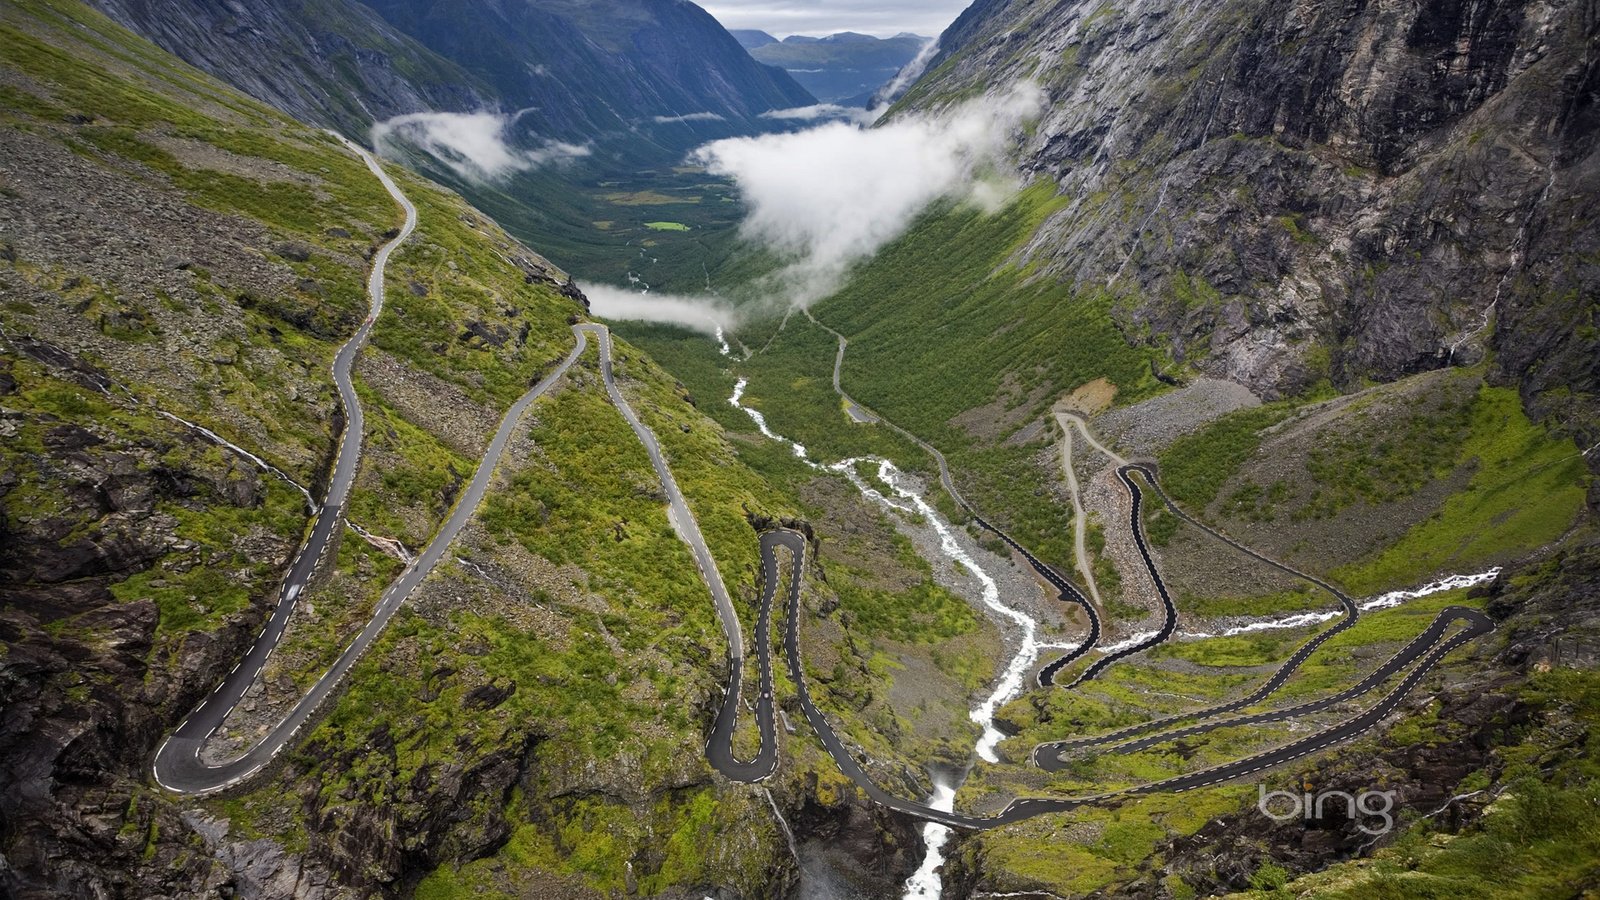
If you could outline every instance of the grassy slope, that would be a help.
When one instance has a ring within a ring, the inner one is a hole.
[[[1573,442],[1527,420],[1514,391],[1484,386],[1463,408],[1422,417],[1358,454],[1330,444],[1314,451],[1313,473],[1328,484],[1302,509],[1282,509],[1281,514],[1334,515],[1348,504],[1374,502],[1464,466],[1471,482],[1388,548],[1332,573],[1359,594],[1416,583],[1443,571],[1473,570],[1520,556],[1558,540],[1581,514],[1587,476]],[[1490,873],[1494,856],[1525,847],[1531,863],[1504,888],[1507,896],[1535,896],[1574,877],[1573,863],[1589,853],[1581,831],[1593,821],[1592,808],[1551,789],[1552,776],[1525,771],[1506,776],[1516,799],[1471,836],[1446,845],[1431,841],[1425,828],[1408,833],[1373,872],[1344,867],[1257,896],[1474,896],[1460,887]],[[1123,663],[1087,690],[1022,698],[1002,713],[1022,733],[1012,741],[1018,753],[1038,741],[1089,734],[1246,692],[1263,676],[1237,673],[1233,667],[1269,664],[1283,659],[1312,632],[1290,631],[1176,644]],[[1207,819],[1172,820],[1157,797],[1073,815],[1076,832],[1100,836],[1065,842],[1046,828],[1026,825],[985,834],[963,852],[984,855],[983,870],[1002,889],[1041,888],[1064,894],[1104,889],[1139,875],[1139,863],[1166,841],[1196,831]],[[1162,461],[1166,485],[1192,509],[1243,515],[1236,503],[1215,504],[1228,475],[1261,445],[1261,430],[1289,415],[1290,409],[1269,407],[1234,414],[1169,448]],[[1476,603],[1458,594],[1437,595],[1397,609],[1365,614],[1357,626],[1319,648],[1285,689],[1279,702],[1297,702],[1338,690],[1370,668],[1372,651],[1391,652],[1421,630],[1443,605]],[[1294,737],[1279,727],[1236,733],[1225,728],[1196,741],[1119,758],[1090,758],[1049,782],[1052,789],[1074,792],[1165,777]],[[1278,615],[1322,600],[1299,592],[1272,598],[1189,598],[1183,608],[1207,614]],[[1030,779],[1011,782],[1003,769],[982,770],[962,793],[966,803],[1028,791]],[[1184,807],[1224,812],[1247,807],[1246,789],[1226,785],[1185,794]],[[1586,676],[1566,673],[1527,688],[1559,705],[1583,694]],[[1414,721],[1401,724],[1387,741],[1438,740],[1448,724]],[[1575,762],[1553,777],[1592,792],[1592,774]],[[1269,888],[1288,879],[1268,865],[1258,882]],[[1327,511],[1330,489],[1356,493]],[[1182,896],[1187,885],[1168,885]]]
[[[1431,897],[1479,898],[1571,896],[1593,887],[1600,850],[1600,755],[1600,702],[1600,681],[1593,672],[1566,669],[1534,676],[1521,689],[1523,698],[1555,719],[1566,719],[1582,736],[1570,744],[1547,729],[1532,730],[1524,740],[1498,751],[1506,767],[1493,781],[1485,772],[1474,773],[1456,787],[1460,793],[1492,789],[1502,797],[1490,806],[1482,820],[1458,834],[1437,831],[1424,822],[1416,822],[1370,861],[1340,864],[1293,881],[1281,867],[1269,864],[1258,869],[1252,881],[1257,889],[1237,896],[1257,900],[1312,896],[1385,900]],[[1417,742],[1449,739],[1440,730],[1425,724],[1408,738]]]
[[[1432,516],[1414,525],[1393,544],[1368,558],[1346,562],[1328,573],[1357,595],[1414,585],[1446,572],[1473,570],[1512,559],[1559,539],[1582,513],[1589,477],[1574,441],[1528,419],[1514,390],[1484,386],[1465,406],[1412,414],[1405,425],[1376,443],[1353,443],[1336,432],[1329,441],[1311,451],[1306,464],[1315,488],[1307,501],[1275,510],[1269,490],[1238,489],[1217,504],[1223,487],[1262,443],[1263,431],[1291,414],[1291,405],[1279,404],[1234,413],[1175,443],[1161,454],[1163,483],[1174,498],[1190,512],[1219,519],[1225,530],[1230,520],[1270,521],[1281,513],[1290,523],[1332,517],[1355,504],[1377,504],[1407,496],[1429,481],[1461,469],[1471,474],[1465,490],[1448,498]],[[1242,601],[1237,608],[1259,610],[1260,604]],[[1151,538],[1161,545],[1160,527]]]
[[[907,234],[857,270],[844,289],[815,308],[816,316],[851,339],[842,379],[850,395],[939,447],[952,461],[972,502],[1047,558],[1067,559],[1070,553],[1069,511],[1039,486],[1050,483],[1051,474],[1033,460],[1044,446],[1042,439],[1006,442],[1022,424],[1032,421],[1062,393],[1101,376],[1120,387],[1119,400],[1134,401],[1157,390],[1145,353],[1130,348],[1110,322],[1106,298],[1078,295],[1013,263],[1012,257],[1057,204],[1047,185],[1027,189],[994,216],[964,205],[942,208],[923,215]],[[773,416],[776,430],[827,447],[833,430],[817,424],[824,408],[843,422],[831,393],[832,342],[826,334],[794,317],[766,352],[751,361],[752,393]],[[981,437],[951,422],[958,415],[996,400],[1009,397],[1001,411],[1017,423]],[[921,455],[887,433],[866,446],[913,462]],[[884,428],[852,431],[860,441],[864,434]]]
[[[981,687],[993,672],[992,626],[977,616],[967,602],[934,581],[931,567],[881,513],[872,509],[840,477],[819,475],[797,460],[786,445],[759,437],[752,419],[726,401],[734,388],[736,364],[719,355],[705,336],[665,326],[624,323],[617,328],[671,370],[698,410],[723,425],[737,458],[786,495],[795,497],[822,542],[820,561],[839,612],[810,611],[827,621],[825,629],[807,629],[808,640],[827,644],[804,653],[817,678],[810,687],[819,704],[839,719],[852,739],[917,766],[937,756],[965,753],[935,736],[925,742],[912,738],[911,733],[948,734],[935,720],[956,719],[956,731],[964,731],[966,694]],[[887,429],[854,429],[838,432],[802,427],[801,438],[820,437],[811,458],[825,460],[868,451],[921,461],[923,454]],[[791,412],[814,399],[827,405],[816,412],[842,416],[830,388],[827,394],[809,390],[747,396],[746,403],[769,412]],[[831,355],[821,361],[827,371],[814,373],[816,358],[776,344],[763,359],[762,373],[770,379],[780,358],[795,367],[795,378],[810,383],[831,373]],[[893,688],[906,660],[927,665],[950,681],[936,690],[927,688],[898,693]],[[833,347],[833,339],[798,317],[790,328],[809,329]],[[797,760],[801,767],[833,768],[826,758]],[[796,414],[783,419],[807,424],[816,421]],[[780,677],[780,696],[789,692],[787,679]]]
[[[862,267],[842,293],[817,307],[817,316],[852,338],[843,380],[852,395],[947,449],[976,501],[1049,554],[1065,554],[1065,518],[1033,493],[1055,473],[1017,479],[1039,447],[1005,448],[968,434],[950,421],[960,413],[991,401],[1009,373],[1023,390],[1011,392],[1014,405],[1038,385],[1050,386],[1018,422],[1033,421],[1059,392],[1106,374],[1134,401],[1153,392],[1146,358],[1124,346],[1095,298],[1074,298],[1004,266],[1008,256],[1050,206],[1045,194],[1030,193],[997,218],[959,209],[930,213],[902,240]],[[1471,472],[1470,486],[1389,549],[1335,572],[1352,590],[1367,592],[1414,583],[1443,570],[1469,569],[1525,553],[1559,538],[1582,509],[1586,475],[1572,443],[1527,420],[1513,392],[1487,387],[1468,406],[1418,409],[1382,442],[1358,447],[1335,444],[1320,448],[1306,464],[1321,490],[1291,516],[1330,518],[1355,505],[1385,502],[1460,469]],[[1242,789],[1224,786],[1184,796],[1181,817],[1168,798],[1150,798],[1082,815],[1100,838],[1063,842],[1052,826],[1036,822],[982,836],[985,872],[1000,874],[1002,887],[1043,886],[1063,894],[1093,890],[1129,877],[1160,841],[1198,829],[1211,813],[1241,805]],[[1259,679],[1227,668],[1282,660],[1307,635],[1294,633],[1189,644],[1152,657],[1201,667],[1192,673],[1137,662],[1112,670],[1094,696],[1057,694],[1018,701],[1007,713],[1025,733],[1015,744],[1115,726],[1183,707],[1182,697],[1213,701],[1247,689]],[[872,451],[915,463],[917,454],[875,428],[847,425],[829,385],[833,339],[797,316],[743,370],[751,374],[750,403],[764,411],[777,431],[801,441],[821,460]],[[1235,414],[1174,446],[1162,459],[1166,486],[1189,508],[1205,511],[1240,464],[1260,447],[1261,431],[1295,412],[1292,402]],[[1397,647],[1455,595],[1368,617],[1357,630],[1329,644],[1306,666],[1286,696],[1303,700],[1357,680],[1368,647]],[[1289,734],[1260,728],[1245,735],[1221,731],[1190,762],[1157,753],[1092,767],[1058,786],[1083,788],[1162,777],[1195,764],[1219,761]],[[1189,598],[1207,614],[1261,614],[1321,605],[1323,599],[1299,591],[1273,598]],[[1231,493],[1221,513],[1270,521],[1278,494],[1270,486]],[[723,389],[713,366],[686,349],[677,356],[687,380]],[[977,803],[1027,790],[984,775],[970,786],[963,798]],[[1155,512],[1152,538],[1159,544],[1177,523]],[[1034,730],[1028,724],[1041,710],[1058,731]]]
[[[1391,548],[1372,559],[1356,562],[1335,573],[1357,591],[1405,583],[1442,570],[1470,567],[1485,559],[1499,559],[1536,549],[1560,538],[1584,509],[1589,475],[1578,449],[1570,437],[1559,437],[1527,418],[1514,389],[1484,387],[1471,411],[1471,434],[1460,447],[1460,462],[1474,467],[1469,489],[1448,499],[1436,516],[1412,528]]]
[[[660,828],[632,835],[632,847],[651,846],[666,827],[679,849],[634,873],[653,889],[712,880],[753,886],[780,851],[778,836],[749,824],[769,813],[708,788],[700,750],[706,698],[716,694],[722,638],[691,560],[665,520],[642,449],[597,390],[591,350],[587,387],[547,401],[530,427],[544,466],[485,504],[492,543],[584,567],[581,597],[562,606],[568,623],[552,632],[513,614],[521,603],[553,600],[500,593],[439,618],[405,612],[284,770],[249,794],[212,803],[243,834],[276,837],[293,849],[317,845],[320,832],[301,823],[307,795],[330,823],[374,803],[402,810],[426,797],[393,795],[445,758],[469,767],[523,738],[537,742],[539,762],[573,773],[633,751]],[[365,167],[331,141],[198,75],[74,3],[10,3],[0,25],[8,68],[29,87],[6,86],[5,125],[61,142],[108,171],[258,229],[264,257],[280,243],[307,247],[306,259],[266,257],[302,279],[300,290],[280,293],[203,271],[193,273],[193,293],[150,305],[152,328],[116,328],[93,339],[107,365],[144,348],[164,365],[119,370],[133,391],[183,415],[213,424],[311,484],[335,434],[328,367],[335,349],[365,313],[363,255],[398,223],[398,211]],[[503,254],[524,254],[481,214],[417,177],[395,174],[422,214],[420,230],[390,266],[389,304],[373,343],[419,376],[435,377],[489,410],[500,411],[571,346],[571,302],[507,262]],[[163,633],[151,661],[164,665],[176,640],[233,619],[258,619],[276,588],[276,569],[231,548],[238,534],[266,530],[288,550],[306,520],[297,493],[266,478],[263,499],[239,509],[208,496],[171,505],[177,535],[196,544],[197,565],[118,584],[119,600],[155,599]],[[750,592],[755,545],[742,505],[781,516],[793,510],[732,456],[716,425],[694,414],[659,369],[621,344],[629,391],[661,436],[730,583]],[[431,529],[405,532],[406,522],[437,521],[449,507],[453,478],[477,461],[455,449],[426,414],[389,403],[389,384],[362,382],[370,439],[395,464],[361,483],[351,503],[352,516],[418,544]],[[196,472],[238,465],[145,409],[114,409],[38,365],[3,359],[21,391],[6,404],[37,416],[4,446],[8,471],[30,474],[6,497],[7,507],[49,495],[57,484],[42,430],[67,421],[173,446],[166,458]],[[605,799],[569,806],[530,792],[470,809],[444,851],[476,853],[472,828],[496,812],[547,823],[539,838],[516,825],[517,840],[494,864],[498,871],[571,875],[598,888],[616,885],[631,854],[608,844],[592,822],[633,820],[637,809]],[[68,338],[92,329],[103,305],[146,299],[108,282],[79,324],[19,300],[5,307],[6,329]],[[394,570],[362,546],[346,541],[337,560],[342,577],[370,599]],[[211,366],[163,343],[220,324],[238,364]],[[16,273],[42,292],[71,293],[75,274],[20,259]],[[699,852],[708,827],[751,837],[711,862]],[[462,697],[485,682],[520,687],[505,705],[485,708]],[[172,142],[225,150],[225,172],[163,149]],[[467,338],[469,323],[527,335],[496,346]],[[314,654],[334,651],[333,631],[359,619],[359,605],[308,648]],[[557,855],[532,852],[554,829],[564,847]],[[432,589],[463,580],[450,564]],[[288,178],[260,179],[244,170],[285,172]],[[525,516],[547,502],[557,515]],[[196,382],[194,367],[216,383]]]

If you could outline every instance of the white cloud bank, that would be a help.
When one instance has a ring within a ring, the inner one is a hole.
[[[1032,84],[1017,87],[1006,95],[975,99],[938,115],[908,116],[872,129],[836,121],[800,132],[716,141],[697,150],[693,158],[713,173],[734,179],[750,212],[741,228],[746,237],[767,245],[790,262],[770,288],[792,304],[805,305],[836,289],[847,268],[902,235],[914,218],[936,200],[951,196],[992,205],[1007,192],[980,177],[998,161],[1019,125],[1042,109],[1043,93]]]
[[[682,115],[664,116],[655,116],[653,121],[657,124],[689,123],[696,122],[715,122],[726,121],[722,115],[712,112],[696,112]]]
[[[580,288],[588,299],[593,313],[601,318],[677,324],[715,337],[720,330],[731,328],[737,319],[734,310],[724,302],[711,298],[682,297],[655,293],[645,293],[603,284],[583,283]]]
[[[479,182],[489,181],[551,163],[590,155],[588,147],[550,140],[537,149],[522,149],[511,146],[509,130],[516,117],[488,112],[465,113],[429,112],[403,115],[375,124],[371,133],[372,144],[380,154],[397,142],[409,143],[447,164],[461,176]]]
[[[809,106],[770,110],[760,114],[761,118],[776,120],[810,122],[837,119],[851,120],[863,125],[869,124],[878,118],[878,111],[854,107],[847,107],[830,103],[823,103]]]
[[[735,181],[749,212],[741,227],[744,236],[771,249],[786,262],[779,272],[755,286],[762,306],[806,306],[838,289],[852,264],[872,255],[905,232],[915,217],[940,198],[954,197],[994,211],[1017,189],[1015,181],[995,172],[1017,128],[1043,108],[1043,91],[1029,83],[1003,95],[975,99],[938,114],[904,117],[874,128],[861,121],[833,121],[796,132],[715,141],[694,151],[692,161]],[[675,323],[709,333],[738,325],[737,310],[722,298],[671,296],[587,283],[582,287],[600,317]]]

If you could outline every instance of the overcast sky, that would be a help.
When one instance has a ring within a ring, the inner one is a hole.
[[[885,37],[905,31],[936,38],[972,0],[700,0],[700,4],[729,29],[760,29],[781,38],[791,34],[825,35],[843,31],[853,31]]]

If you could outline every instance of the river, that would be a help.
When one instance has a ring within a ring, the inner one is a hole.
[[[895,515],[921,518],[938,537],[938,545],[947,562],[971,574],[980,585],[982,603],[998,621],[1016,636],[1017,649],[990,693],[968,713],[982,733],[973,751],[980,758],[991,763],[999,761],[995,751],[1004,736],[994,725],[995,713],[1005,704],[1021,694],[1027,674],[1045,649],[1070,649],[1072,644],[1042,643],[1037,638],[1038,622],[1026,613],[1001,603],[998,583],[963,544],[962,537],[913,486],[912,481],[889,460],[875,457],[850,458],[828,466],[811,460],[804,446],[772,431],[763,413],[742,403],[749,379],[740,377],[728,402],[748,415],[765,437],[788,444],[795,456],[813,468],[842,475],[854,485],[866,499]],[[905,882],[904,900],[934,900],[942,895],[942,884],[938,872],[950,834],[948,827],[930,823],[922,829],[927,852],[917,871]],[[933,808],[950,811],[961,780],[952,783],[936,777],[933,794],[925,800]],[[860,473],[861,468],[875,469],[876,486]]]

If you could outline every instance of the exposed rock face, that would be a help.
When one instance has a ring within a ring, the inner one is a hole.
[[[696,123],[719,131],[719,119],[754,124],[766,110],[810,104],[815,100],[785,72],[755,62],[711,16],[694,4],[675,0],[526,0],[516,3],[458,3],[433,0],[373,0],[368,5],[401,30],[495,86],[519,113],[519,125],[536,134],[585,141],[662,116],[710,113],[720,118]]]
[[[1270,397],[1325,379],[1345,385],[1479,360],[1490,347],[1504,376],[1518,379],[1537,410],[1562,412],[1597,427],[1592,396],[1600,382],[1595,303],[1600,160],[1596,155],[1597,26],[1591,6],[1574,1],[1325,5],[1293,0],[1238,0],[1217,4],[1063,2],[1041,12],[1036,4],[991,0],[973,5],[943,38],[943,57],[906,100],[913,107],[935,106],[964,89],[1035,79],[1047,93],[1046,111],[1021,148],[1026,171],[1056,180],[1071,203],[1043,229],[1030,251],[1080,288],[1113,293],[1126,333],[1210,374],[1239,381]]]
[[[93,4],[112,18],[193,65],[302,120],[333,125],[353,134],[363,132],[372,120],[428,110],[470,110],[495,105],[495,91],[393,27],[361,3],[309,3],[298,0],[208,2],[204,0],[93,0]]]
[[[204,445],[175,428],[144,446],[85,428],[8,418],[47,428],[47,444],[63,455],[34,458],[50,471],[0,478],[0,502],[17,487],[47,477],[64,488],[48,514],[30,522],[0,516],[0,710],[0,784],[0,843],[7,864],[0,871],[0,891],[19,898],[74,895],[147,896],[193,889],[236,889],[239,896],[321,896],[303,888],[327,881],[268,841],[227,844],[225,823],[211,830],[217,838],[216,855],[195,854],[185,841],[196,832],[174,805],[150,797],[137,773],[171,723],[217,681],[255,633],[251,610],[227,617],[215,631],[195,631],[179,642],[158,640],[158,605],[150,599],[119,602],[107,586],[157,565],[179,572],[207,558],[200,547],[175,538],[171,517],[153,509],[157,499],[195,506],[255,506],[263,492],[255,472],[194,463],[205,455]],[[246,537],[266,559],[282,560],[290,548],[283,544]]]
[[[699,125],[719,132],[744,131],[761,123],[760,112],[816,102],[785,71],[755,62],[713,18],[693,4],[670,0],[641,0],[436,3],[431,0],[225,2],[126,0],[91,0],[100,10],[173,54],[301,120],[334,126],[352,135],[364,134],[372,123],[407,113],[434,111],[516,111],[516,136],[535,147],[552,138],[585,143],[604,135],[626,134],[657,116],[710,113]],[[677,126],[678,140],[694,133]]]

